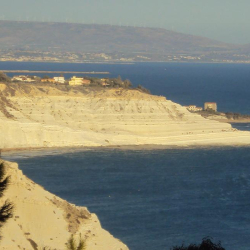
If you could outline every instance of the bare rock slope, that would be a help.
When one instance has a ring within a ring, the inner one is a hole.
[[[15,250],[22,249],[30,250],[45,249],[62,250],[67,249],[65,245],[72,234],[78,241],[80,236],[86,241],[86,250],[129,250],[121,241],[116,239],[101,227],[100,223],[96,215],[91,213],[84,207],[79,207],[69,203],[54,195],[48,192],[22,174],[16,163],[6,162],[0,159],[0,164],[3,163],[7,171],[7,175],[11,176],[11,182],[8,189],[5,191],[4,196],[1,200],[9,199],[14,204],[14,213],[13,218],[9,219],[2,229],[1,236],[0,249],[5,250]]]
[[[151,95],[136,90],[118,89],[99,89],[76,87],[22,84],[0,84],[0,148],[5,149],[37,147],[90,146],[131,145],[156,144],[160,145],[221,144],[250,144],[250,133],[237,131],[228,124],[206,119],[196,114],[192,114],[183,107],[168,100],[164,97]]]

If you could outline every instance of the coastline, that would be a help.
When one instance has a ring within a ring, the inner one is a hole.
[[[216,121],[229,123],[231,124],[238,123],[250,123],[250,119],[246,119],[232,120],[219,120],[219,119]]]
[[[201,115],[203,118],[211,120],[216,121],[223,123],[227,123],[231,124],[238,123],[250,123],[250,118],[234,119],[226,119],[223,117],[222,119],[220,115],[210,116],[203,116]]]
[[[18,60],[0,60],[0,62],[7,62],[32,63],[55,63],[59,64],[61,63],[80,64],[113,64],[111,65],[119,64],[124,65],[129,64],[144,63],[142,64],[153,63],[165,63],[176,64],[180,63],[185,64],[239,64],[244,64],[242,65],[250,64],[250,62],[242,62],[232,61],[228,62],[220,61],[130,61],[126,62],[118,61],[74,61],[67,60],[63,61],[52,61],[40,60],[42,61],[36,60],[26,60],[22,61]]]
[[[38,155],[51,154],[60,154],[74,152],[81,152],[93,150],[160,150],[178,148],[193,148],[200,147],[198,148],[205,147],[203,148],[212,147],[250,147],[250,143],[222,143],[218,142],[210,143],[189,143],[186,141],[185,143],[173,144],[175,143],[169,144],[137,144],[131,145],[133,144],[123,145],[108,145],[102,146],[104,145],[94,146],[73,146],[51,147],[35,147],[13,148],[1,149],[1,157],[3,157],[14,154],[15,152],[18,154],[34,153],[34,155]]]
[[[70,74],[68,73],[73,74],[110,74],[110,72],[104,71],[106,72],[93,71],[89,72],[73,71],[51,71],[43,70],[45,71],[33,70],[2,70],[3,72],[8,73],[55,73]]]

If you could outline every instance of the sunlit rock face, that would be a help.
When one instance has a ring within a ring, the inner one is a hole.
[[[191,113],[181,106],[163,97],[143,93],[138,90],[62,86],[21,84],[0,84],[0,148],[6,149],[17,148],[95,146],[156,144],[160,145],[221,144],[249,144],[250,133],[236,131],[228,124],[206,119],[197,114]]]

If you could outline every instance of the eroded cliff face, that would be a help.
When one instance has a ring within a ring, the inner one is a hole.
[[[80,234],[85,241],[87,250],[129,250],[121,241],[116,239],[109,233],[102,228],[96,215],[91,213],[84,207],[79,207],[69,203],[54,195],[46,191],[40,186],[35,183],[22,174],[16,163],[6,162],[0,159],[0,164],[3,163],[7,171],[6,174],[11,176],[11,182],[8,188],[5,192],[1,202],[8,199],[14,204],[14,214],[13,218],[9,219],[1,230],[1,234],[0,249],[5,250],[15,250],[22,249],[31,250],[38,249],[65,250],[65,245],[72,234],[78,239]]]
[[[132,145],[150,144],[171,145],[206,144],[248,144],[250,137],[248,132],[238,132],[232,129],[231,125],[203,118],[199,115],[191,113],[181,106],[168,100],[164,97],[149,95],[136,90],[116,89],[98,89],[79,87],[21,84],[0,84],[0,148],[6,149],[15,148],[43,147],[82,146]]]

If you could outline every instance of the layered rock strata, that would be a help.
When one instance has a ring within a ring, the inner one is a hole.
[[[84,207],[79,207],[69,203],[54,195],[46,191],[40,186],[35,183],[22,174],[16,163],[6,162],[0,159],[0,164],[3,163],[7,171],[7,175],[11,176],[11,182],[8,188],[4,193],[4,197],[0,201],[0,206],[6,198],[14,204],[14,212],[13,217],[6,222],[1,231],[0,249],[5,250],[16,250],[21,249],[32,250],[36,249],[61,250],[66,249],[66,243],[73,234],[77,242],[80,236],[85,241],[87,250],[129,250],[121,241],[116,239],[101,227],[100,223],[96,215],[91,213]]]
[[[98,89],[79,87],[56,86],[23,84],[0,84],[0,148],[4,149],[23,148],[52,147],[98,146],[155,144],[161,145],[220,144],[250,144],[250,133],[237,131],[228,124],[206,119],[196,114],[191,113],[180,105],[168,100],[164,97],[151,95],[136,90],[118,89]]]

